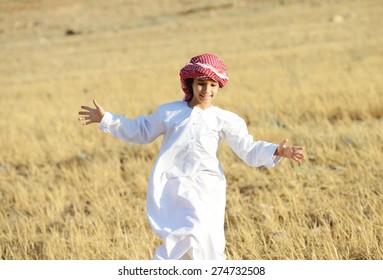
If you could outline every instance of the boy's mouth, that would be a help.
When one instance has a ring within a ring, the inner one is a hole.
[[[200,98],[201,97],[205,99],[211,97],[212,97],[212,95],[206,94],[204,95],[200,94]]]

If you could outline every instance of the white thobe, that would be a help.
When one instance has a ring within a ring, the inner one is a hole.
[[[159,106],[155,112],[147,116],[140,116],[134,120],[106,112],[99,126],[101,130],[125,141],[143,144],[153,142],[159,135],[164,135],[163,142],[149,179],[147,194],[147,214],[151,225],[156,234],[163,240],[163,244],[158,247],[153,259],[225,259],[225,248],[224,221],[226,198],[226,180],[221,166],[217,157],[217,150],[220,140],[224,139],[230,148],[244,161],[251,166],[263,166],[273,167],[281,158],[273,155],[278,145],[263,141],[254,141],[252,136],[248,132],[246,124],[242,118],[231,112],[212,106],[204,110],[198,107],[190,108],[185,101],[178,101]]]

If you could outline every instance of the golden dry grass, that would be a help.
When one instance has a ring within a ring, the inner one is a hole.
[[[306,146],[307,160],[301,167],[285,160],[274,169],[253,169],[242,163],[223,143],[219,155],[228,179],[226,220],[227,254],[229,259],[383,259],[383,141],[383,17],[383,3],[379,0],[324,1],[316,0],[293,0],[141,1],[85,1],[65,0],[17,1],[5,0],[0,3],[0,253],[0,259],[150,259],[159,241],[152,233],[145,215],[145,201],[147,178],[159,148],[161,139],[149,145],[140,146],[119,141],[99,132],[96,126],[83,128],[77,121],[78,106],[91,103],[93,97],[108,110],[131,117],[149,113],[162,103],[182,99],[177,72],[191,56],[205,52],[215,53],[225,60],[231,80],[217,100],[217,106],[236,112],[245,118],[255,138],[277,142],[288,136],[291,142]]]

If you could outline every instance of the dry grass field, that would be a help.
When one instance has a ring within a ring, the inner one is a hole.
[[[159,104],[182,99],[178,73],[191,56],[207,52],[217,54],[225,61],[231,81],[217,99],[216,105],[239,114],[247,121],[250,131],[255,138],[279,143],[284,137],[289,137],[290,143],[306,146],[306,161],[300,166],[284,159],[275,169],[251,168],[237,158],[223,142],[218,153],[228,180],[226,222],[227,255],[229,259],[323,259],[327,260],[366,259],[383,259],[383,2],[379,0],[178,0],[113,0],[105,1],[82,0],[1,0],[0,6],[0,259],[150,259],[160,241],[151,230],[145,214],[145,203],[147,179],[161,143],[161,138],[148,145],[137,145],[123,142],[99,131],[96,125],[84,127],[76,120],[80,105],[90,105],[93,97],[107,110],[133,117],[152,112]]]

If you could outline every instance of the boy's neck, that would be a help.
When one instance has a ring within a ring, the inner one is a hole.
[[[197,107],[203,110],[207,109],[213,106],[211,103],[207,104],[193,104],[192,101],[190,101],[187,103],[188,107],[190,107],[192,109],[195,107]]]

